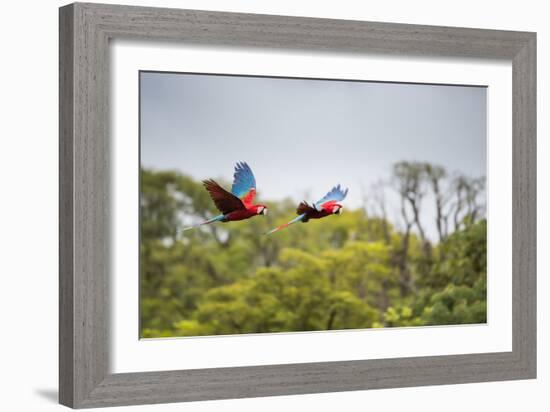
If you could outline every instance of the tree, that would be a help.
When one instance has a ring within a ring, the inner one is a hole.
[[[439,242],[443,242],[446,238],[448,234],[448,220],[450,212],[450,208],[448,206],[450,198],[448,185],[446,185],[447,172],[443,167],[426,163],[424,167],[427,179],[431,186],[435,201],[435,206],[436,214],[435,218],[439,241]]]
[[[265,217],[234,223],[217,223],[181,233],[180,228],[210,217],[218,213],[200,182],[176,172],[141,170],[140,314],[141,337],[183,336],[426,325],[484,322],[486,310],[486,223],[484,219],[482,179],[462,179],[460,185],[441,168],[424,163],[402,162],[394,168],[393,188],[397,188],[401,207],[401,224],[395,224],[387,216],[385,195],[388,183],[381,183],[375,191],[367,194],[365,207],[319,221],[296,225],[273,236],[264,236],[265,232],[295,213],[295,204],[288,200],[269,202],[270,214]],[[457,230],[453,231],[442,224],[441,236],[431,242],[421,223],[427,221],[422,202],[433,193],[436,204],[438,190],[441,195],[441,223],[459,209]],[[427,259],[426,244],[436,252]],[[446,188],[451,188],[452,197],[446,197]]]
[[[472,178],[462,175],[457,175],[454,180],[454,187],[456,199],[454,210],[454,225],[455,231],[460,229],[461,226],[468,223],[474,223],[478,218],[482,218],[484,215],[484,203],[480,201],[481,194],[484,194],[485,186],[485,177],[476,178]]]
[[[413,219],[423,243],[427,241],[424,228],[420,221],[421,207],[422,200],[426,194],[425,189],[425,181],[426,177],[425,172],[426,169],[425,164],[417,162],[408,162],[405,161],[394,164],[393,176],[398,192],[402,199],[408,203],[412,212]]]

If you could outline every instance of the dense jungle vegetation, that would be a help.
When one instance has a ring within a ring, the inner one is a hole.
[[[182,226],[209,218],[218,213],[202,184],[191,177],[172,171],[141,170],[140,320],[142,337],[156,337],[319,330],[475,323],[486,323],[486,234],[484,178],[473,178],[449,173],[441,167],[421,162],[401,162],[394,165],[389,179],[367,190],[363,207],[353,210],[345,206],[343,214],[304,224],[300,223],[267,237],[265,232],[295,216],[296,203],[289,201],[271,202],[259,193],[259,200],[269,205],[269,214],[240,222],[217,223],[181,233]],[[398,200],[399,210],[397,216],[388,217],[388,192]],[[427,235],[426,221],[436,229],[436,237]]]

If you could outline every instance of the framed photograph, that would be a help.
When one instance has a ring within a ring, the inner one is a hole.
[[[60,403],[75,408],[265,396],[536,378],[536,37],[535,33],[76,3],[60,8]]]

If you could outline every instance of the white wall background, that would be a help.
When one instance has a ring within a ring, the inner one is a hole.
[[[1,409],[12,411],[45,411],[63,409],[57,403],[57,276],[58,252],[57,177],[58,159],[57,124],[58,114],[57,81],[58,59],[57,8],[65,3],[55,0],[44,1],[6,2],[2,4],[0,86],[0,252],[0,361]],[[351,411],[476,411],[485,410],[514,411],[518,410],[547,411],[549,407],[550,373],[549,347],[550,331],[548,295],[549,283],[545,275],[550,272],[550,255],[547,251],[550,238],[550,222],[545,212],[550,206],[550,186],[544,183],[550,175],[550,144],[546,138],[550,128],[549,108],[544,92],[549,95],[550,17],[544,1],[465,0],[450,2],[420,0],[393,0],[372,2],[345,0],[266,0],[262,1],[228,0],[133,1],[125,0],[126,4],[304,16],[532,31],[538,31],[538,155],[539,209],[538,232],[539,245],[538,262],[539,376],[538,380],[354,392],[133,407],[116,410],[171,411],[278,411],[282,410]]]

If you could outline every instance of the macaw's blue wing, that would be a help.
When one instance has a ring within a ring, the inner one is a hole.
[[[236,196],[241,199],[246,207],[250,207],[254,200],[256,193],[256,182],[252,170],[246,162],[240,162],[235,165],[234,179],[231,192]]]
[[[346,195],[347,197],[348,189],[343,190],[339,183],[338,185],[334,187],[321,199],[313,205],[318,211],[322,206],[324,204],[331,201],[335,202],[339,202],[345,199]]]

